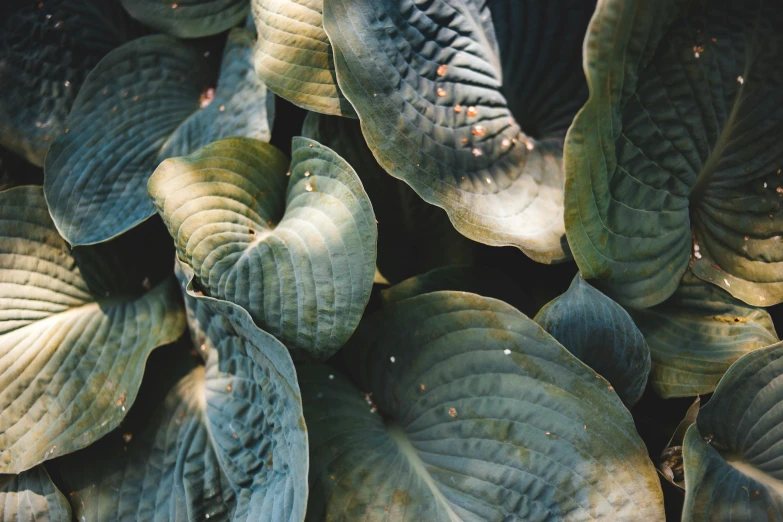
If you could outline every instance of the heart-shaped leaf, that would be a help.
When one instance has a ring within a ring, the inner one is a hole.
[[[130,434],[93,446],[74,456],[61,467],[66,481],[73,492],[72,505],[79,521],[193,520],[213,520],[290,522],[303,520],[307,494],[306,480],[308,467],[307,441],[300,396],[293,364],[284,345],[255,326],[246,311],[233,304],[204,297],[196,299],[187,297],[189,312],[195,319],[193,337],[203,339],[207,356],[206,367],[199,365],[177,383],[154,413],[146,430],[136,435]]]
[[[690,262],[695,274],[754,306],[772,305],[783,301],[783,213],[783,176],[783,61],[779,58],[783,42],[783,12],[776,4],[760,0],[692,1],[609,0],[600,2],[585,43],[585,66],[591,89],[590,100],[577,117],[566,141],[566,222],[569,244],[582,273],[624,305],[649,308],[673,294]]]
[[[249,64],[253,38],[248,31],[237,29],[230,33],[216,90],[207,87],[212,78],[207,59],[193,46],[163,35],[148,36],[132,41],[109,53],[88,76],[68,119],[69,132],[55,142],[46,158],[45,171],[45,188],[47,200],[56,225],[65,239],[74,245],[98,243],[119,235],[153,215],[155,210],[145,191],[148,178],[161,161],[169,157],[185,154],[224,136],[246,136],[267,140],[270,136],[270,120],[272,113],[266,106],[271,100]]]
[[[527,317],[501,301],[459,292],[436,292],[412,297],[384,307],[365,321],[342,352],[356,384],[325,366],[300,367],[299,376],[311,444],[310,496],[307,520],[357,519],[399,521],[442,520],[562,520],[663,521],[664,515],[659,481],[629,413],[607,382],[588,368]]]
[[[143,294],[96,295],[89,286],[79,264],[55,229],[48,212],[40,187],[20,187],[0,192],[0,473],[19,473],[41,462],[85,447],[117,426],[136,397],[148,355],[155,347],[176,340],[185,329],[185,319],[176,283],[172,277]]]
[[[72,518],[70,507],[66,499],[53,483],[43,466],[37,466],[18,475],[12,476],[8,483],[0,486],[0,520],[11,522],[71,522]]]
[[[445,210],[458,231],[471,239],[491,245],[514,245],[539,262],[553,262],[568,257],[564,234],[562,144],[571,117],[581,105],[586,89],[580,63],[582,37],[593,8],[590,2],[571,2],[563,9],[558,2],[490,2],[499,14],[491,17],[487,3],[470,0],[438,0],[419,4],[394,0],[324,0],[324,25],[333,48],[338,85],[361,119],[363,135],[381,166],[390,174],[408,183],[424,200]],[[505,98],[516,98],[515,107],[527,107],[516,114]],[[493,18],[502,38],[499,48]]]
[[[682,520],[686,522],[718,521],[753,522],[762,520],[780,522],[783,518],[783,476],[780,465],[783,454],[783,396],[780,384],[783,379],[783,342],[744,355],[728,370],[710,399],[686,434],[683,451],[685,472],[686,494]]]
[[[543,307],[535,317],[535,321],[574,355],[608,380],[626,405],[632,406],[642,397],[650,371],[650,348],[629,314],[619,305],[584,280],[581,274],[577,274],[567,292]]]
[[[236,25],[246,18],[248,10],[247,0],[120,0],[123,6],[134,18],[155,29],[182,38],[194,38],[212,35],[222,32]]]
[[[213,143],[185,157],[168,159],[161,164],[149,181],[149,191],[175,242],[179,258],[195,278],[196,289],[212,297],[233,302],[248,310],[259,326],[283,341],[289,348],[320,358],[328,357],[341,347],[354,331],[369,299],[375,268],[377,230],[371,205],[357,175],[347,163],[330,149],[306,138],[295,138],[292,147],[292,159],[289,173],[287,159],[273,146],[248,138],[229,138]]]
[[[700,280],[687,272],[678,289],[667,301],[653,308],[629,311],[643,334],[650,348],[652,359],[651,385],[662,398],[683,397],[711,393],[728,368],[741,356],[753,350],[779,342],[771,317],[762,309],[750,306],[733,298],[726,292],[715,286]]]
[[[43,165],[45,155],[53,141],[65,131],[66,117],[87,75],[104,55],[128,39],[131,33],[120,7],[114,3],[101,0],[51,0],[36,2],[21,0],[5,0],[0,7],[0,93],[0,144],[22,155],[38,166]]]
[[[258,43],[255,50],[255,69],[261,79],[273,92],[299,106],[315,112],[356,118],[355,111],[339,90],[335,73],[331,46],[323,26],[323,0],[250,0],[258,36]]]

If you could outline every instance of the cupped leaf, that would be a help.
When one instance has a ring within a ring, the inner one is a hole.
[[[385,307],[365,321],[342,352],[357,385],[326,367],[299,367],[299,377],[311,445],[310,496],[307,520],[494,520],[664,520],[660,483],[628,411],[606,381],[580,362],[535,323],[510,306],[499,301],[461,292],[435,292],[406,299]]]
[[[488,6],[483,2],[464,0],[417,3],[409,0],[325,0],[324,25],[334,51],[338,85],[360,117],[364,137],[381,166],[393,176],[405,181],[426,201],[444,209],[459,233],[487,245],[515,245],[536,261],[553,262],[569,257],[564,235],[562,145],[569,120],[579,107],[585,83],[579,64],[582,36],[592,10],[590,2],[572,2],[566,10],[551,2],[517,2],[525,6],[493,1],[502,20],[496,23],[504,46],[499,49]],[[537,107],[514,114],[505,96],[518,98],[517,107]],[[508,71],[519,72],[504,78],[504,62]]]
[[[197,38],[216,34],[231,28],[244,20],[248,12],[247,0],[121,0],[123,7],[135,18],[156,30],[182,38]]]
[[[695,423],[689,428],[685,438],[684,455],[686,494],[682,520],[686,522],[730,520],[740,522],[783,520],[783,474],[780,463],[783,458],[783,397],[781,385],[783,378],[783,342],[743,356],[728,370],[709,401],[700,411]]]
[[[230,33],[224,54],[217,89],[207,88],[213,79],[208,60],[194,47],[164,35],[147,36],[130,42],[109,53],[88,76],[68,119],[69,131],[52,145],[45,164],[45,192],[54,221],[64,238],[74,245],[91,244],[107,240],[124,232],[153,215],[155,210],[145,191],[148,178],[163,159],[192,152],[203,145],[226,136],[245,136],[269,140],[271,112],[267,105],[271,100],[249,64],[253,38],[248,31],[237,29]]]
[[[254,61],[256,72],[263,81],[273,92],[299,106],[315,112],[356,118],[356,114],[351,105],[341,93],[337,83],[331,46],[323,26],[323,0],[250,0],[258,37],[258,43],[255,50]]]
[[[136,397],[148,355],[155,347],[175,340],[185,329],[185,319],[176,282],[170,278],[144,294],[95,294],[88,285],[87,276],[80,271],[86,260],[78,263],[53,226],[40,187],[20,187],[0,192],[0,473],[19,473],[44,461],[85,447],[117,426]]]
[[[456,231],[445,214],[439,209],[422,201],[408,185],[386,173],[377,162],[365,143],[358,120],[324,115],[312,112],[305,118],[302,134],[330,148],[347,161],[359,175],[373,205],[378,225],[378,243],[377,268],[387,281],[395,283],[433,269],[447,265],[471,264],[474,260],[478,244],[466,238]]]
[[[566,223],[568,240],[581,271],[620,303],[636,307],[650,307],[673,294],[690,262],[695,274],[753,305],[771,305],[783,301],[783,215],[780,211],[783,195],[783,61],[783,36],[777,28],[783,24],[783,12],[773,3],[757,0],[692,1],[607,0],[600,2],[585,42],[585,66],[591,90],[590,100],[578,115],[566,141]]]
[[[195,279],[196,289],[216,298],[233,302],[248,310],[259,326],[283,341],[291,349],[319,358],[327,358],[341,347],[354,331],[369,299],[375,270],[377,231],[372,207],[357,175],[347,163],[329,148],[307,138],[295,138],[292,146],[293,156],[289,173],[287,159],[273,146],[249,138],[228,138],[209,145],[188,156],[169,159],[160,165],[149,181],[149,191],[175,242],[179,258]]]
[[[31,162],[39,166],[43,164],[45,155],[52,142],[64,132],[66,117],[87,75],[104,55],[128,39],[131,32],[121,9],[114,3],[101,0],[50,0],[35,2],[24,0],[5,0],[0,7],[0,136],[0,144],[24,156]]]
[[[232,304],[204,297],[199,299],[187,298],[189,311],[194,318],[195,337],[203,339],[207,356],[206,367],[199,365],[172,387],[162,404],[156,409],[146,430],[136,435],[130,433],[91,447],[72,457],[61,467],[66,482],[73,492],[72,503],[77,519],[82,521],[191,520],[217,520],[287,522],[301,521],[304,517],[307,494],[307,437],[295,371],[285,346],[255,326],[247,312]]]
[[[714,390],[722,376],[735,361],[748,352],[777,343],[778,339],[771,317],[765,310],[747,305],[715,286],[702,281],[687,272],[678,289],[667,301],[653,308],[629,311],[643,334],[650,348],[652,359],[651,385],[662,398],[684,397],[710,393]]]
[[[53,483],[43,466],[38,466],[13,477],[8,483],[0,487],[0,520],[11,522],[68,522],[72,520],[70,507],[66,499]]]
[[[608,380],[626,405],[632,406],[642,397],[650,371],[650,350],[643,336],[628,313],[622,307],[585,281],[581,274],[577,274],[567,292],[546,305],[536,314],[535,321],[575,356]]]

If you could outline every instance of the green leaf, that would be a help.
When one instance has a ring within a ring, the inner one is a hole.
[[[64,133],[66,117],[87,75],[104,55],[128,39],[131,33],[119,5],[101,0],[49,0],[42,2],[7,0],[0,8],[0,137],[0,145],[7,147],[39,166],[43,164],[45,155],[52,142]]]
[[[135,18],[158,31],[170,34],[182,38],[197,38],[216,34],[227,30],[244,20],[248,12],[247,0],[121,0],[123,7]]]
[[[203,339],[207,356],[206,367],[199,365],[177,383],[154,412],[146,430],[141,433],[116,434],[113,439],[90,447],[61,466],[66,482],[74,492],[72,503],[77,519],[86,522],[157,520],[301,521],[304,516],[307,493],[306,477],[308,468],[307,437],[294,367],[286,348],[272,336],[258,329],[246,312],[235,305],[205,297],[197,300],[187,297],[189,312],[194,317],[195,337]]]
[[[332,45],[339,87],[360,117],[363,135],[377,160],[389,174],[406,182],[427,202],[444,209],[458,231],[469,238],[492,246],[514,245],[538,262],[554,262],[569,256],[564,234],[562,144],[569,119],[578,109],[585,83],[579,65],[581,38],[592,10],[588,1],[568,9],[546,7],[545,3],[524,2],[524,8],[501,2],[492,2],[506,19],[496,23],[503,35],[503,48],[499,48],[488,7],[483,2],[438,0],[419,4],[389,0],[325,0],[324,25]],[[517,113],[507,104],[506,94],[519,100],[514,107],[533,106],[538,108]],[[507,70],[520,72],[504,77],[504,62]],[[545,66],[556,59],[558,66]],[[538,31],[546,23],[547,31]]]
[[[85,447],[117,426],[136,397],[148,355],[155,347],[176,340],[185,329],[185,319],[176,283],[171,277],[145,294],[97,295],[90,289],[77,261],[53,226],[40,187],[18,187],[0,193],[0,473],[19,473],[47,460]]]
[[[641,310],[628,309],[650,347],[652,362],[651,385],[662,398],[683,397],[711,393],[728,368],[739,358],[749,352],[779,342],[770,315],[762,309],[750,306],[733,298],[721,289],[700,280],[687,272],[675,294],[662,304],[652,308]]]
[[[535,317],[535,321],[574,355],[609,381],[627,406],[632,407],[642,396],[650,373],[650,348],[629,314],[619,305],[584,280],[578,273],[566,293],[544,306]]]
[[[71,509],[65,498],[52,482],[48,474],[43,466],[37,466],[14,477],[5,485],[0,487],[0,520],[11,522],[71,522]]]
[[[780,384],[783,367],[783,342],[743,356],[728,370],[709,401],[700,411],[695,423],[687,431],[683,449],[686,489],[682,522],[719,521],[754,522],[760,520],[780,522],[783,518],[783,478],[779,463],[782,455],[783,421],[781,417],[783,397]]]
[[[224,54],[216,91],[207,89],[212,77],[207,60],[197,48],[165,35],[147,36],[130,42],[108,54],[89,75],[75,103],[68,120],[69,132],[54,143],[46,159],[45,172],[45,192],[54,221],[64,238],[74,245],[91,244],[108,240],[128,230],[153,215],[155,210],[146,193],[147,180],[159,163],[166,158],[189,153],[206,144],[226,136],[246,136],[266,140],[270,138],[271,99],[249,65],[253,38],[248,31],[237,29],[231,32]]]
[[[179,258],[196,284],[195,290],[216,298],[233,302],[247,310],[259,326],[281,340],[299,355],[327,358],[342,346],[355,329],[369,299],[375,268],[377,230],[371,205],[357,175],[347,163],[330,149],[306,138],[293,138],[293,156],[289,173],[287,159],[273,146],[249,138],[228,138],[211,144],[185,157],[170,159],[162,163],[150,179],[149,192],[175,242]]]
[[[671,296],[691,262],[694,274],[719,286],[749,304],[767,306],[783,301],[783,215],[780,211],[783,198],[783,92],[783,62],[780,58],[783,36],[776,28],[783,24],[783,12],[770,2],[729,0],[721,2],[670,0],[606,0],[599,4],[585,43],[585,66],[591,91],[590,100],[576,118],[566,141],[566,222],[568,241],[581,272],[622,304],[639,308],[653,306]]]
[[[331,46],[323,26],[323,0],[250,0],[258,36],[258,44],[255,50],[254,62],[256,71],[265,84],[276,94],[301,107],[315,112],[356,118],[356,113],[340,91],[337,83]]]
[[[422,201],[408,185],[390,176],[380,167],[362,137],[360,125],[357,120],[324,115],[310,112],[305,119],[301,135],[319,142],[333,150],[347,161],[359,175],[370,199],[378,221],[378,247],[377,268],[388,281],[395,283],[438,267],[456,264],[472,264],[478,244],[467,239],[456,231],[445,214],[439,209]]]
[[[365,321],[342,352],[356,384],[323,365],[298,368],[311,445],[310,497],[307,520],[318,521],[331,519],[406,521],[435,520],[562,520],[664,521],[660,483],[629,413],[608,383],[569,353],[529,318],[500,301],[460,292],[436,292],[406,299],[383,308]]]

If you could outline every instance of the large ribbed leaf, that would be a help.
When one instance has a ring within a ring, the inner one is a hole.
[[[247,0],[121,0],[123,7],[135,18],[159,31],[183,38],[196,38],[220,33],[236,25],[244,19],[248,11]]]
[[[395,283],[435,268],[447,265],[473,263],[477,244],[464,237],[456,231],[445,214],[439,209],[422,201],[408,185],[390,176],[380,167],[363,139],[358,120],[324,115],[310,112],[305,119],[302,134],[332,149],[352,166],[359,176],[373,205],[378,225],[378,248],[377,265],[380,272],[388,282]]]
[[[237,29],[230,33],[216,90],[206,89],[213,78],[208,66],[209,61],[194,47],[163,35],[147,36],[128,43],[108,54],[89,75],[68,118],[69,132],[54,143],[46,159],[45,190],[48,204],[58,229],[72,245],[89,244],[107,240],[129,229],[153,215],[155,210],[145,191],[147,180],[159,163],[166,158],[188,153],[217,139],[227,136],[245,136],[269,140],[271,112],[266,108],[269,101],[265,88],[253,72],[249,62],[253,37],[248,31]]]
[[[184,331],[185,319],[175,280],[168,279],[143,295],[96,293],[88,286],[88,274],[82,274],[79,266],[107,270],[106,262],[90,263],[89,252],[81,252],[77,261],[53,226],[40,187],[20,187],[0,192],[0,473],[18,473],[44,461],[85,447],[117,426],[136,397],[148,355],[155,347],[175,340]]]
[[[783,520],[783,429],[783,342],[755,351],[739,359],[726,373],[706,406],[700,411],[695,424],[688,429],[683,448],[686,490],[682,522],[754,522],[758,521],[779,522]]]
[[[663,522],[661,486],[631,417],[607,381],[588,368],[527,317],[500,301],[460,292],[436,292],[406,299],[383,308],[365,321],[342,352],[356,384],[326,367],[300,367],[299,374],[311,446],[310,496],[307,520],[425,521],[594,520]]]
[[[0,485],[0,520],[7,522],[72,522],[70,507],[66,499],[53,483],[43,466],[37,466],[32,469],[15,476],[5,485]]]
[[[666,302],[655,307],[642,310],[628,309],[650,347],[652,362],[651,385],[662,398],[682,397],[711,393],[728,368],[741,356],[751,351],[777,342],[778,338],[771,318],[767,312],[737,300],[721,289],[700,280],[687,272],[678,289]]]
[[[117,4],[103,0],[4,0],[0,6],[0,123],[0,144],[24,156],[31,162],[40,166],[51,143],[65,131],[65,120],[88,73],[105,54],[128,38],[128,31],[122,11]]]
[[[752,305],[770,305],[783,301],[783,215],[780,211],[783,196],[783,48],[783,12],[775,2],[734,0],[601,0],[585,43],[585,66],[591,88],[590,100],[577,117],[566,142],[566,222],[569,244],[584,276],[597,281],[614,299],[637,308],[659,304],[674,292],[690,261],[694,273]]]
[[[331,46],[323,27],[323,0],[250,0],[258,36],[258,42],[255,52],[255,69],[259,76],[272,91],[295,104],[312,111],[328,114],[356,117],[355,111],[339,90],[335,73]]]
[[[292,146],[293,156],[289,173],[287,159],[273,146],[248,138],[228,138],[209,145],[188,156],[170,159],[162,163],[150,179],[149,191],[175,242],[179,258],[195,280],[197,289],[212,297],[233,302],[248,310],[260,327],[280,338],[289,348],[325,359],[342,346],[355,329],[369,299],[375,268],[377,230],[371,205],[357,175],[347,163],[329,148],[307,138],[295,138]]]
[[[117,433],[114,439],[94,445],[66,461],[62,467],[68,487],[73,491],[72,504],[77,520],[100,522],[150,520],[190,521],[208,519],[215,520],[285,522],[301,521],[304,516],[307,493],[306,481],[308,466],[307,441],[300,396],[293,364],[284,345],[255,326],[247,312],[232,304],[203,297],[188,299],[189,312],[195,318],[193,336],[205,343],[201,348],[207,355],[206,367],[198,366],[176,384],[153,413],[146,431],[136,434]]]
[[[568,254],[564,238],[562,144],[570,119],[580,107],[586,92],[580,61],[582,36],[593,8],[590,1],[492,1],[500,48],[487,4],[471,0],[437,0],[425,3],[408,0],[325,0],[324,25],[332,45],[339,86],[360,117],[365,140],[384,169],[409,184],[425,201],[445,209],[458,232],[474,240],[491,245],[515,245],[537,261],[548,262],[564,259]]]
[[[629,408],[640,399],[645,388],[650,370],[650,348],[629,314],[619,305],[584,280],[578,273],[567,292],[546,305],[536,314],[535,321],[574,355],[609,381]]]

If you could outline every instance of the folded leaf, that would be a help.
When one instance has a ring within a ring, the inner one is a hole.
[[[20,187],[0,192],[0,473],[19,473],[47,460],[85,447],[117,426],[136,397],[148,355],[157,346],[174,341],[185,329],[185,320],[175,280],[168,279],[143,295],[95,295],[90,289],[66,243],[59,237],[51,221],[40,187]]]
[[[766,1],[601,0],[585,42],[585,67],[591,89],[590,100],[577,116],[566,140],[566,222],[568,241],[582,273],[623,304],[639,308],[655,305],[672,295],[690,262],[694,273],[751,305],[766,306],[783,301],[783,215],[780,211],[783,200],[783,63],[781,59],[783,11]]]
[[[440,520],[561,520],[664,521],[660,484],[628,411],[606,381],[580,362],[531,320],[503,302],[460,292],[436,292],[406,299],[383,308],[365,321],[342,352],[356,384],[325,366],[298,368],[311,444],[310,496],[307,520],[317,521],[334,519],[403,521]]]
[[[578,273],[567,292],[546,305],[536,314],[535,321],[574,355],[609,381],[627,406],[632,407],[642,396],[650,373],[650,348],[629,314],[619,305],[584,280]]]
[[[290,172],[285,157],[273,146],[249,138],[229,138],[213,143],[185,157],[170,159],[162,163],[150,179],[149,192],[175,242],[179,258],[196,282],[196,289],[212,297],[233,302],[247,310],[260,327],[279,338],[292,350],[319,358],[327,358],[342,346],[355,329],[369,299],[375,268],[377,230],[371,204],[356,173],[346,162],[331,150],[309,139],[295,137]]]
[[[194,38],[212,35],[222,32],[236,25],[246,17],[248,10],[247,0],[166,0],[121,0],[123,7],[135,18],[159,31],[183,38]]]
[[[567,125],[586,94],[579,60],[583,32],[592,11],[591,2],[571,2],[566,9],[549,2],[491,2],[493,14],[485,3],[468,0],[417,3],[406,0],[324,0],[324,25],[332,45],[339,87],[359,115],[364,137],[381,166],[390,174],[408,183],[424,200],[445,210],[458,231],[469,238],[490,245],[514,245],[539,262],[553,262],[569,257],[564,238],[562,144]],[[513,106],[536,108],[514,112],[505,96],[518,98]],[[503,39],[499,48],[493,21]]]
[[[231,32],[226,47],[216,90],[208,88],[212,78],[207,59],[193,46],[164,35],[148,36],[132,41],[109,53],[89,75],[74,105],[68,120],[69,131],[53,144],[45,163],[45,188],[47,200],[54,220],[63,237],[73,245],[91,244],[108,240],[124,232],[153,215],[155,210],[146,193],[147,180],[159,163],[166,158],[189,153],[206,144],[226,136],[247,136],[267,140],[270,136],[271,114],[265,88],[250,68],[249,63],[253,38],[248,31],[237,29]]]
[[[720,382],[708,403],[701,409],[695,423],[688,430],[683,447],[686,493],[682,520],[686,522],[731,520],[736,522],[783,521],[783,474],[779,463],[783,457],[783,415],[783,396],[780,384],[783,372],[783,342],[743,356],[731,367]]]
[[[665,302],[655,307],[642,310],[628,309],[650,347],[652,362],[651,385],[662,398],[683,397],[711,393],[728,368],[739,358],[750,351],[778,342],[778,338],[770,315],[762,309],[750,306],[733,298],[720,288],[700,280],[687,272],[676,292]]]
[[[306,480],[308,466],[307,439],[294,367],[286,348],[270,335],[257,329],[247,313],[235,305],[206,298],[187,298],[189,311],[195,319],[196,337],[204,339],[207,364],[194,369],[174,386],[154,413],[147,429],[139,434],[118,434],[112,442],[92,446],[61,466],[66,482],[73,491],[72,506],[79,521],[194,520],[217,520],[287,522],[303,520],[307,495]]]
[[[70,507],[66,499],[53,483],[43,466],[38,466],[13,477],[6,485],[0,486],[0,520],[11,522],[68,522],[72,520]]]

